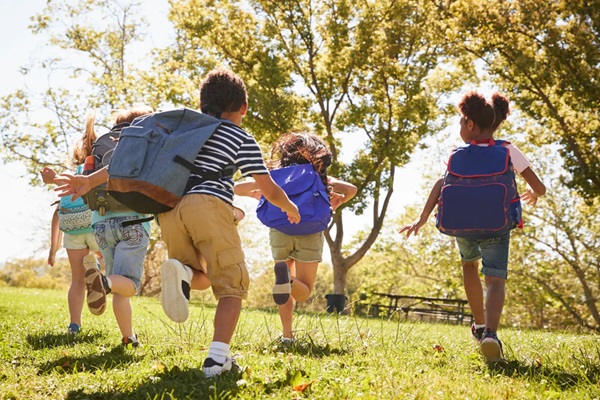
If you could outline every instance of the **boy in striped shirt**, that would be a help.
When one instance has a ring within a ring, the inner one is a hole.
[[[175,322],[184,322],[188,317],[188,303],[190,289],[204,290],[211,286],[218,303],[214,321],[214,333],[208,356],[203,365],[203,371],[208,378],[230,370],[237,365],[230,356],[229,344],[235,330],[241,310],[241,301],[247,297],[249,280],[233,205],[233,180],[227,177],[203,181],[193,174],[188,183],[185,195],[175,208],[158,216],[162,239],[166,242],[170,259],[163,263],[161,270],[162,282],[162,302],[165,313]],[[223,123],[204,145],[195,160],[195,165],[205,170],[217,172],[232,165],[239,169],[243,177],[253,177],[266,199],[286,212],[291,223],[297,223],[300,219],[297,207],[291,202],[283,190],[271,179],[260,149],[254,138],[240,127],[248,108],[246,87],[243,81],[231,71],[219,69],[211,71],[201,85],[200,92],[202,112],[223,119]]]

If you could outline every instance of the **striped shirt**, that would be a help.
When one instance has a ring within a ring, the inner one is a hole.
[[[222,124],[204,144],[195,160],[194,165],[209,171],[217,172],[229,165],[235,165],[241,173],[242,177],[246,177],[256,174],[269,174],[268,170],[264,162],[260,148],[254,138],[238,126],[231,124]],[[216,196],[229,204],[233,204],[233,180],[229,178],[221,178],[217,180],[209,180],[192,187],[186,194],[207,194]],[[198,175],[192,174],[189,179],[198,178]]]

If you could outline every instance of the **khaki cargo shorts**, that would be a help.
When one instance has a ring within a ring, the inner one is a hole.
[[[216,298],[227,297],[236,297],[246,300],[249,286],[249,277],[240,238],[236,226],[237,221],[233,207],[215,196],[204,194],[189,194],[184,196],[175,208],[165,213],[159,214],[158,219],[162,239],[167,245],[169,258],[174,258],[186,265],[206,273],[211,282],[213,292]]]

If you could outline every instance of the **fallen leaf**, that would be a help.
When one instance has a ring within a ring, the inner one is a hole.
[[[293,388],[292,390],[298,392],[303,392],[307,389],[312,385],[312,383],[316,382],[316,380],[313,380],[313,381],[306,383],[301,384],[294,387]]]

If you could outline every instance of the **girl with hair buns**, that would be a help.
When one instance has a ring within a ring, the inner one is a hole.
[[[502,345],[496,334],[499,324],[505,299],[505,285],[508,274],[508,260],[510,237],[510,231],[502,236],[485,239],[456,238],[462,262],[464,288],[474,320],[471,330],[472,336],[479,344],[486,361],[491,362],[504,360]],[[476,92],[468,92],[457,105],[461,115],[460,124],[460,137],[466,143],[475,143],[480,146],[488,146],[491,140],[495,140],[494,133],[501,123],[506,119],[510,112],[508,99],[500,93],[494,93],[490,102],[484,96]],[[530,163],[520,150],[512,144],[505,141],[504,145],[508,148],[513,169],[524,178],[528,186],[521,199],[530,205],[536,206],[537,198],[545,194],[546,188],[531,167]],[[419,230],[426,222],[437,203],[441,193],[442,179],[439,179],[432,189],[420,216],[415,222],[400,229],[400,233],[406,232],[408,238],[412,233],[417,234]],[[482,259],[482,270],[486,288],[485,297],[479,273],[479,259]]]

